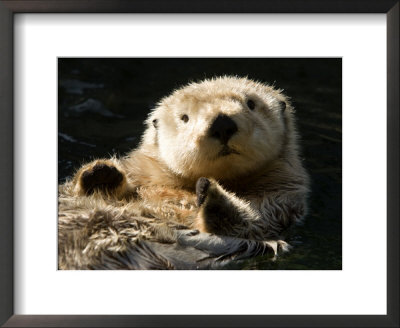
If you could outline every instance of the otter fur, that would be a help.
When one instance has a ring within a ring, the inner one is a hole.
[[[193,83],[176,90],[159,102],[146,121],[146,128],[139,147],[123,158],[98,159],[81,167],[71,179],[59,187],[58,253],[60,269],[189,269],[216,268],[227,261],[268,253],[273,257],[281,250],[286,251],[289,247],[281,238],[281,234],[294,223],[301,221],[305,214],[309,180],[300,160],[294,118],[294,111],[288,98],[279,89],[245,78],[225,76]]]

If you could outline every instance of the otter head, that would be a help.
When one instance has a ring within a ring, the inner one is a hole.
[[[229,77],[222,77],[191,84],[177,90],[160,102],[147,121],[148,127],[143,142],[154,144],[157,155],[173,172],[184,177],[196,179],[202,176],[210,177],[223,180],[236,178],[253,172],[277,158],[285,147],[288,121],[291,117],[291,109],[285,96],[272,87],[243,78]]]

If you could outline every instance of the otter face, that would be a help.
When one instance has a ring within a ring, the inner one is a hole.
[[[148,121],[150,129],[154,129],[156,133],[155,140],[158,146],[159,158],[174,172],[182,176],[195,179],[202,176],[211,177],[217,179],[232,179],[252,172],[278,157],[284,146],[286,125],[290,115],[290,108],[286,108],[287,100],[279,91],[268,86],[243,78],[223,77],[189,85],[176,91],[170,96],[162,100],[159,105],[152,113]]]

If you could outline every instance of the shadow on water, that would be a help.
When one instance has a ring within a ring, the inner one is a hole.
[[[233,264],[226,269],[300,269],[337,270],[342,268],[342,69],[341,58],[313,59],[227,58],[188,58],[164,59],[160,58],[144,59],[137,58],[125,59],[59,59],[58,94],[58,170],[60,184],[72,175],[80,165],[93,159],[114,155],[121,156],[137,146],[144,128],[143,122],[149,111],[163,97],[167,95],[174,89],[188,82],[221,75],[233,75],[244,76],[274,85],[290,96],[295,108],[304,164],[311,176],[312,186],[309,202],[309,212],[303,225],[295,227],[288,232],[286,240],[293,246],[292,251],[272,262],[261,256]]]

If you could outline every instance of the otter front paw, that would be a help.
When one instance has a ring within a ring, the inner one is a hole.
[[[250,204],[242,200],[232,193],[227,191],[214,180],[202,177],[197,180],[196,187],[197,204],[199,209],[196,219],[195,227],[200,231],[229,236],[245,238],[253,237],[250,232],[251,223],[259,220],[259,213],[251,208]]]
[[[82,195],[88,195],[92,194],[96,191],[111,195],[120,195],[124,191],[126,183],[126,179],[123,173],[110,161],[96,161],[81,169],[78,173],[77,192]]]
[[[232,195],[227,192],[215,181],[202,177],[197,180],[196,187],[197,204],[199,208],[199,212],[196,221],[196,226],[200,231],[218,234],[229,235],[232,227],[238,220],[236,208],[232,203]]]
[[[197,204],[199,207],[203,204],[206,198],[207,194],[210,184],[210,180],[206,178],[202,177],[200,178],[199,178],[196,184],[196,188]]]

